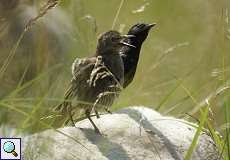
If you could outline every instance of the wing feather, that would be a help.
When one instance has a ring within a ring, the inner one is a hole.
[[[72,65],[72,75],[73,77],[64,95],[64,101],[60,104],[55,107],[55,111],[58,111],[64,114],[68,111],[68,107],[72,106],[71,105],[71,101],[73,98],[77,98],[78,94],[78,88],[80,84],[84,81],[87,76],[84,75],[89,74],[92,72],[89,70],[92,70],[95,64],[96,60],[97,59],[93,57],[91,58],[76,58]]]

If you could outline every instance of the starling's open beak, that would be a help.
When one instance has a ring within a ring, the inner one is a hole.
[[[121,38],[122,36],[122,40],[120,41],[120,45],[121,44],[131,47],[136,48],[136,46],[130,44],[124,41],[125,39],[130,38],[137,37],[133,35],[122,35]]]
[[[135,48],[137,47],[126,42],[124,42],[123,40],[119,43],[133,48]]]
[[[120,44],[122,44],[126,46],[133,47],[131,48],[135,48],[137,47],[126,42],[125,43],[123,39],[122,41],[121,39]]]
[[[122,38],[130,38],[137,37],[135,35],[131,35],[127,34],[128,35],[121,35]]]
[[[156,24],[157,23],[153,23],[149,24],[145,27],[148,29],[149,29],[155,26]]]

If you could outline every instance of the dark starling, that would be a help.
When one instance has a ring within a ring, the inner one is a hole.
[[[132,81],[135,75],[136,70],[138,62],[142,44],[144,42],[148,35],[149,31],[152,27],[156,25],[154,22],[154,24],[150,24],[138,23],[134,25],[133,25],[128,32],[127,36],[128,35],[134,35],[131,37],[127,38],[125,42],[126,42],[131,45],[135,46],[135,48],[133,47],[126,46],[122,48],[121,55],[124,65],[124,81],[123,88],[126,88]]]
[[[79,109],[83,109],[86,116],[90,121],[94,128],[97,133],[101,133],[97,127],[92,120],[90,116],[92,110],[94,110],[98,118],[99,116],[97,110],[102,108],[109,112],[108,108],[113,104],[115,98],[117,98],[122,88],[124,80],[124,68],[122,60],[119,53],[121,48],[125,45],[130,45],[124,42],[125,36],[121,36],[119,32],[115,31],[108,31],[101,35],[98,41],[96,52],[94,56],[85,58],[77,58],[74,62],[72,66],[72,73],[73,77],[69,87],[65,94],[64,102],[57,106],[55,110],[60,112],[63,116],[68,117],[67,122],[71,121],[73,126],[74,124],[73,116]]]

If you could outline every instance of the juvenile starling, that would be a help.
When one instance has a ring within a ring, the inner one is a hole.
[[[55,110],[60,112],[63,115],[68,118],[66,122],[71,121],[74,126],[74,120],[72,118],[77,110],[82,109],[87,117],[90,121],[94,128],[97,133],[101,133],[97,127],[92,120],[90,116],[91,111],[94,110],[97,116],[99,117],[97,110],[102,108],[109,112],[108,108],[113,104],[115,98],[117,98],[122,88],[124,80],[124,68],[123,63],[121,57],[119,53],[123,45],[134,47],[124,42],[125,36],[121,36],[119,32],[115,31],[108,31],[103,34],[99,37],[96,52],[94,56],[85,58],[77,58],[72,65],[72,73],[73,77],[71,81],[70,85],[65,94],[64,98],[64,102],[57,106]]]
[[[123,88],[126,88],[132,81],[135,75],[136,70],[142,45],[146,38],[147,38],[149,31],[152,27],[156,25],[154,22],[154,24],[150,24],[138,23],[134,25],[133,25],[128,32],[127,36],[128,35],[134,35],[131,37],[127,38],[125,42],[126,42],[131,45],[135,46],[135,48],[133,47],[126,46],[122,48],[121,55],[124,65],[124,81]]]

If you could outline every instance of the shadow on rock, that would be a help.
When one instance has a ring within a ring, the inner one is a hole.
[[[89,129],[85,129],[85,128],[81,130],[85,135],[85,136],[92,144],[96,145],[102,154],[110,160],[118,160],[116,159],[123,160],[130,160],[126,152],[121,145],[118,144],[111,141],[107,138],[106,139],[106,135],[100,136],[102,135],[96,135],[94,131],[95,130]]]

